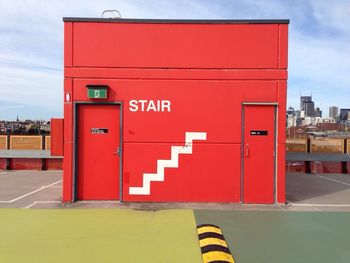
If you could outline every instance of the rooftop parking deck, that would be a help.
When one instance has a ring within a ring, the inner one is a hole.
[[[247,205],[228,203],[123,203],[116,201],[83,201],[75,203],[61,203],[62,187],[62,171],[4,171],[0,173],[0,208],[109,208],[117,207],[124,208],[130,208],[140,210],[154,210],[187,208],[192,209],[246,210],[281,210],[304,211],[350,211],[350,175],[346,174],[317,174],[295,173],[287,174],[287,205]]]

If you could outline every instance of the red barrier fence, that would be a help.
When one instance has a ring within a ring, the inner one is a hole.
[[[289,172],[323,173],[350,173],[350,162],[344,158],[337,158],[344,156],[349,157],[350,149],[350,139],[317,138],[313,139],[307,138],[309,139],[287,139],[286,142],[287,157],[289,152],[295,155],[302,155],[310,158],[303,160],[298,159],[294,160],[289,158],[286,162],[286,171]]]
[[[0,170],[62,170],[63,162],[63,158],[59,156],[57,157],[53,157],[50,155],[51,143],[51,137],[43,135],[0,135]]]

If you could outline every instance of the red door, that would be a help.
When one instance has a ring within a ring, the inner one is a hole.
[[[275,142],[275,110],[274,106],[248,105],[244,107],[244,142],[243,163],[244,167],[243,186],[243,203],[264,203],[269,204],[274,203],[275,157],[274,158]]]
[[[119,200],[119,193],[120,143],[120,109],[119,105],[79,105],[77,118],[77,140],[78,148],[77,156],[78,160],[77,171],[77,196],[79,200]]]

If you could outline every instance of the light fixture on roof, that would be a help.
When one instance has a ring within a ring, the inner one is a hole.
[[[118,10],[114,9],[112,10],[104,10],[102,13],[102,18],[108,18],[113,19],[122,18],[121,14]],[[104,17],[105,14],[109,14],[109,17]]]

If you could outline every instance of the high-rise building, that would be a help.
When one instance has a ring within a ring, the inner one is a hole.
[[[312,102],[312,96],[300,96],[300,109],[301,111],[305,111],[305,103],[310,102]]]
[[[305,116],[308,117],[315,117],[315,115],[314,102],[312,101],[308,102],[305,102],[304,105]]]
[[[349,115],[350,109],[340,109],[339,117],[339,121],[342,122],[346,121],[350,119],[350,113]]]
[[[322,115],[322,112],[319,107],[316,107],[315,110],[315,117],[320,117],[321,119]]]
[[[287,111],[287,115],[294,115],[295,113],[295,109],[292,107],[288,107]]]
[[[330,118],[336,119],[338,116],[338,107],[336,106],[330,106],[329,109],[329,117],[332,117]]]

